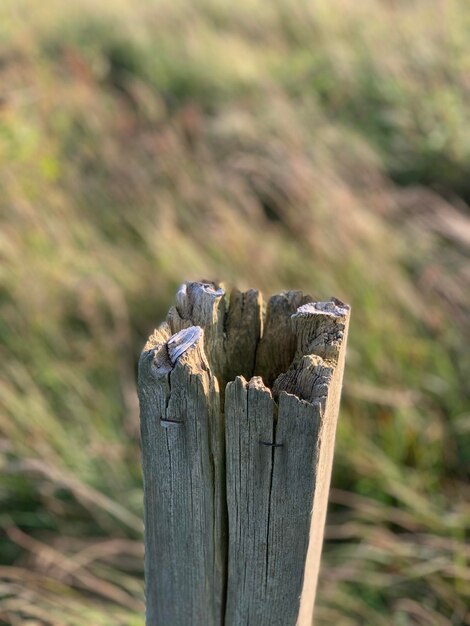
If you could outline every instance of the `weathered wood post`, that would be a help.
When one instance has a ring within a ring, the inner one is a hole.
[[[320,303],[295,290],[270,297],[265,312],[259,292],[232,290],[228,303],[223,287],[207,282],[188,282],[181,286],[166,320],[149,339],[139,361],[139,376],[145,516],[145,558],[147,626],[311,626],[330,481],[349,320],[349,307],[336,299]]]

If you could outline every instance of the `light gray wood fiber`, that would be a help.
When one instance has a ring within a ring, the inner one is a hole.
[[[281,394],[276,425],[277,407],[269,391],[258,377],[248,383],[240,377],[226,388],[226,404],[227,496],[229,515],[228,592],[225,626],[260,625],[285,626],[296,622],[303,579],[305,557],[308,543],[310,516],[318,451],[316,446],[320,417],[320,405],[312,405],[284,392]]]
[[[149,338],[139,362],[139,375],[145,515],[145,558],[147,626],[311,626],[324,530],[349,319],[349,306],[334,298],[321,303],[297,290],[271,296],[264,316],[262,298],[257,290],[226,292],[223,286],[208,281],[188,282],[181,286],[166,321]]]
[[[142,353],[139,371],[139,390],[141,410],[145,515],[145,561],[147,622],[148,626],[162,625],[183,626],[194,624],[214,626],[223,624],[223,603],[225,580],[225,535],[226,513],[223,467],[223,429],[219,410],[218,385],[210,370],[202,345],[203,331],[195,343],[179,356],[178,360],[171,372],[161,374],[154,360],[158,357],[159,345]]]

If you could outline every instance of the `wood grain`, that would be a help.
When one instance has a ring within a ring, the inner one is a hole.
[[[349,321],[349,307],[336,299],[320,303],[298,291],[284,292],[270,298],[264,320],[261,294],[254,289],[243,293],[233,288],[229,297],[222,286],[207,281],[184,283],[166,320],[150,337],[141,356],[139,370],[145,511],[147,625],[311,626],[327,505]]]
[[[141,408],[145,517],[145,562],[147,625],[171,624],[175,626],[194,624],[214,626],[223,624],[226,549],[225,528],[226,513],[224,476],[223,429],[219,410],[218,385],[210,370],[203,348],[203,331],[194,332],[191,326],[185,333],[196,335],[194,340],[179,357],[169,373],[159,371],[159,354],[168,350],[168,343],[148,345],[141,357],[139,371],[139,391]]]
[[[238,377],[235,382],[228,385],[226,395],[227,496],[229,515],[228,589],[225,626],[239,626],[243,624],[283,626],[295,623],[298,612],[308,540],[311,505],[317,455],[316,442],[320,417],[320,406],[297,400],[295,396],[282,392],[279,404],[279,415],[276,423],[277,407],[269,390],[263,384],[260,378],[253,378],[249,383]]]

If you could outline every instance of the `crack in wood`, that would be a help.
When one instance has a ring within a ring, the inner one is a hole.
[[[210,281],[183,283],[165,322],[149,337],[139,363],[139,373],[145,513],[147,625],[168,624],[175,626],[306,626],[311,624],[326,510],[349,319],[349,306],[334,298],[320,303],[299,291],[284,292],[269,298],[265,313],[261,294],[254,289],[243,293],[234,288],[227,300],[224,287]],[[168,426],[185,424],[185,428],[168,432]]]

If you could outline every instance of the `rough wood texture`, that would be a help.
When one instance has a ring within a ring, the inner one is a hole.
[[[270,298],[263,330],[261,294],[254,290],[243,293],[233,289],[228,303],[224,288],[209,281],[182,285],[166,322],[153,334],[142,353],[139,370],[146,527],[146,588],[148,625],[295,626],[311,626],[328,496],[350,308],[339,301],[317,302],[299,292],[286,292]]]
[[[239,375],[249,378],[253,375],[257,348],[262,333],[262,301],[261,294],[253,289],[243,293],[234,288],[230,295],[230,302],[226,319],[225,360],[224,383],[232,381]]]
[[[349,306],[333,298],[329,303],[317,303],[311,308],[306,307],[300,312],[301,316],[306,315],[306,322],[312,321],[312,331],[305,334],[306,342],[311,350],[320,355],[332,369],[323,404],[323,414],[318,439],[318,455],[309,540],[297,626],[311,626],[318,579],[332,468],[336,430],[345,362],[347,337],[349,325]]]
[[[320,417],[320,405],[312,406],[283,391],[280,396],[278,417],[276,422],[277,407],[269,390],[263,384],[260,378],[253,378],[249,383],[239,377],[227,386],[226,396],[227,494],[229,517],[229,544],[227,604],[225,626],[240,626],[244,624],[283,626],[296,623],[308,540],[311,502],[314,485],[317,455],[316,442]]]
[[[296,348],[296,339],[290,317],[302,305],[313,300],[310,296],[304,296],[301,291],[289,291],[274,295],[269,299],[266,314],[266,321],[263,333],[256,354],[256,360],[255,373],[263,378],[267,386],[271,386],[278,374],[285,371],[291,364]]]
[[[202,346],[203,330],[191,326],[165,342],[158,342],[158,332],[152,337],[141,357],[139,372],[139,390],[141,409],[145,514],[145,555],[147,622],[149,626],[169,624],[180,626],[195,624],[218,626],[223,623],[223,603],[225,580],[225,494],[223,470],[223,430],[219,411],[218,384],[211,372]]]

